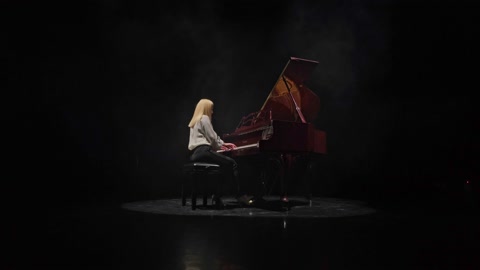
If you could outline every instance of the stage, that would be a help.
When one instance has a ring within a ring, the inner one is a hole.
[[[4,224],[5,230],[3,270],[44,269],[54,270],[119,269],[192,270],[442,269],[463,270],[480,269],[480,129],[478,100],[475,95],[478,83],[479,44],[475,40],[480,28],[479,6],[462,1],[442,4],[435,1],[289,1],[282,2],[252,1],[57,1],[3,1],[5,35],[3,57],[7,66],[6,93],[15,95],[7,100],[7,168]],[[265,110],[268,122],[268,126],[247,129],[258,133],[260,140],[246,140],[245,144],[275,153],[316,152],[286,174],[276,166],[292,160],[283,155],[281,160],[238,162],[241,190],[248,194],[290,194],[288,208],[275,197],[266,197],[266,204],[255,207],[240,207],[232,197],[225,197],[227,208],[219,211],[198,201],[198,209],[181,205],[182,168],[187,160],[190,120],[199,99],[208,98],[216,104],[211,121],[218,136],[237,134],[242,144],[244,133],[235,129],[257,111],[280,97],[269,93],[287,93],[288,100],[278,112],[293,112],[289,119],[276,119],[277,111]],[[319,63],[303,83],[303,68],[280,76],[291,56]],[[295,194],[314,194],[311,203]]]

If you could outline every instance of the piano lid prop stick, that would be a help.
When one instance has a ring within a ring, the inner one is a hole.
[[[282,75],[282,78],[287,88],[289,94],[294,104],[296,110],[301,119],[302,123],[306,123],[306,121],[300,108],[294,98],[292,94],[289,86],[287,80],[286,82],[285,76]]]

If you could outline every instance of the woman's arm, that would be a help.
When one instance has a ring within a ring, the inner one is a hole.
[[[214,150],[222,149],[221,148],[221,146],[224,145],[224,141],[218,136],[214,130],[209,117],[205,115],[201,118],[201,121],[204,132],[204,134],[207,140],[211,145]]]

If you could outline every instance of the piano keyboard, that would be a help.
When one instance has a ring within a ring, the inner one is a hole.
[[[253,143],[255,144],[250,144],[236,147],[235,149],[229,150],[218,150],[216,151],[220,153],[223,152],[237,151],[239,150],[253,148],[257,148],[259,147],[259,143]]]

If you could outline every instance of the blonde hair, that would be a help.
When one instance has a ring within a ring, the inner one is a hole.
[[[191,120],[189,124],[187,125],[191,128],[193,128],[196,123],[201,120],[202,115],[206,115],[210,118],[212,117],[213,109],[213,103],[211,100],[207,99],[201,99],[197,104]]]

